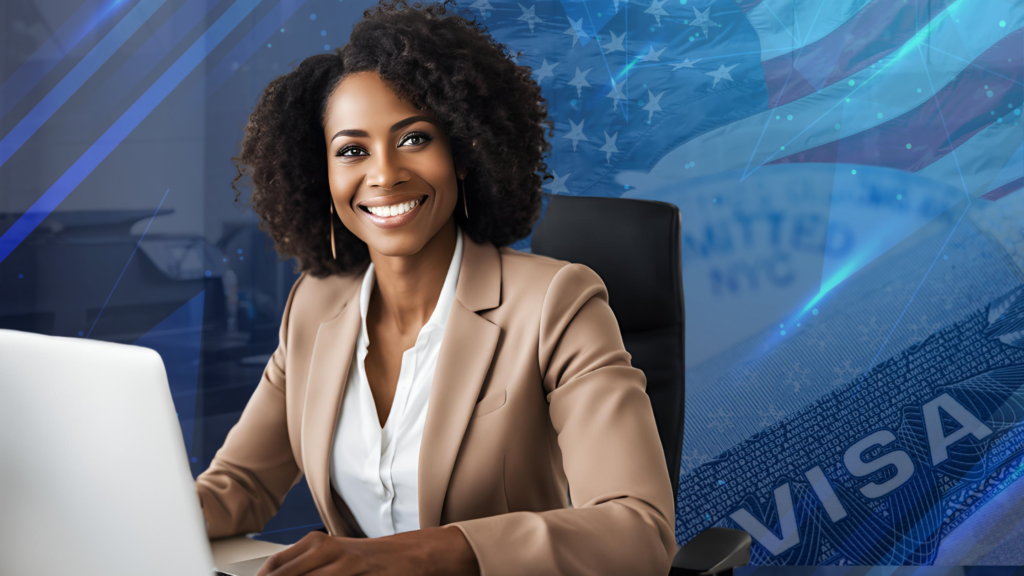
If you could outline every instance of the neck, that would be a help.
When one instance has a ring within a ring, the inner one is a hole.
[[[371,251],[370,255],[374,266],[375,280],[367,316],[393,325],[400,334],[416,333],[428,321],[438,301],[456,247],[456,229],[453,215],[417,254],[389,256]]]

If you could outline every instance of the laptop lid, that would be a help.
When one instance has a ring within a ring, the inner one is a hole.
[[[0,549],[0,574],[47,574],[180,576],[213,574],[213,561],[162,359],[155,351],[142,347],[0,329]]]

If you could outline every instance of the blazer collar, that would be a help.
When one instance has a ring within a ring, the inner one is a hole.
[[[464,233],[463,253],[455,295],[442,342],[432,384],[420,450],[418,473],[420,528],[439,527],[446,492],[460,446],[496,348],[500,328],[476,313],[501,305],[501,258],[498,249],[490,242],[477,243]],[[336,425],[361,325],[359,306],[360,282],[351,282],[348,293],[340,293],[337,298],[343,303],[340,311],[320,324],[311,356],[301,428],[301,454],[308,486],[331,534],[346,534],[344,522],[332,499],[329,466]]]

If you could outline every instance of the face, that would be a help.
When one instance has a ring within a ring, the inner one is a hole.
[[[372,255],[400,256],[416,254],[452,218],[458,195],[457,171],[447,139],[433,115],[399,99],[383,82],[376,72],[361,72],[349,76],[340,83],[330,97],[325,111],[324,132],[327,144],[329,184],[336,211],[345,227],[366,243]]]

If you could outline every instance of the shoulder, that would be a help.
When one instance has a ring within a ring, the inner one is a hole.
[[[560,308],[573,307],[573,301],[586,300],[595,295],[607,300],[607,289],[599,275],[588,266],[542,255],[517,251],[508,247],[503,247],[498,249],[502,262],[502,303],[518,304],[527,303],[537,306]]]
[[[601,277],[591,268],[585,265],[534,254],[521,253],[502,248],[500,252],[502,256],[502,310],[501,321],[507,326],[529,326],[529,331],[536,331],[537,357],[542,374],[547,374],[553,362],[564,368],[574,358],[578,360],[599,358],[601,362],[623,362],[628,364],[628,360],[614,360],[625,352],[618,322],[609,304],[607,287]],[[557,382],[545,376],[545,389],[549,392],[559,386]],[[561,375],[562,369],[556,369],[552,374]]]
[[[295,282],[289,295],[285,313],[292,323],[313,320],[318,324],[337,315],[360,287],[365,271],[365,266],[358,271],[345,274],[336,274],[324,277],[316,277],[304,271]]]

